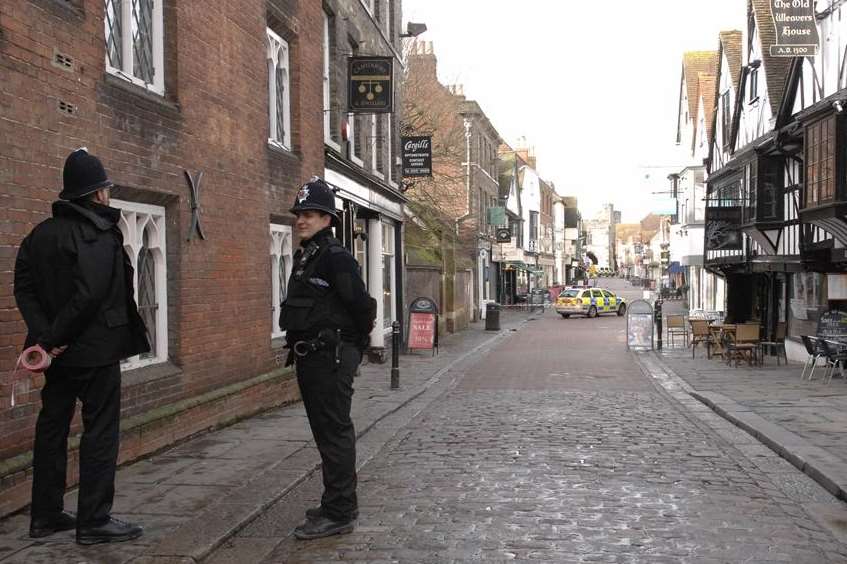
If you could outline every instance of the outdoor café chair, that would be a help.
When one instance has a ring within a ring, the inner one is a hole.
[[[734,338],[728,338],[726,344],[727,353],[726,358],[728,364],[734,359],[735,365],[737,368],[741,360],[746,360],[748,365],[752,365],[754,360],[757,360],[757,353],[759,349],[759,341],[760,325],[752,323],[737,324]]]
[[[691,330],[691,338],[692,358],[695,358],[696,346],[700,343],[705,343],[707,354],[707,358],[711,358],[711,346],[714,342],[712,334],[709,328],[709,323],[706,319],[690,320]]]
[[[764,355],[764,351],[766,347],[770,349],[775,354],[778,367],[780,360],[780,352],[781,352],[787,366],[788,362],[785,346],[785,323],[779,322],[777,325],[773,339],[768,341],[761,341],[759,344],[760,349],[759,356],[763,363]]]
[[[685,322],[685,315],[668,315],[666,319],[667,329],[666,328],[667,340],[670,346],[674,346],[674,337],[678,335],[683,336],[683,342],[687,347],[688,343],[688,329]]]
[[[832,378],[832,374],[836,366],[839,367],[842,378],[844,377],[844,364],[847,359],[847,350],[839,343],[825,339],[818,339],[821,350],[827,361],[827,368],[824,379],[824,383],[829,384]]]
[[[801,380],[805,379],[807,369],[811,368],[808,376],[808,380],[811,381],[819,358],[824,357],[823,351],[818,343],[818,338],[811,336],[801,336],[802,341],[806,349],[808,356],[801,374]]]

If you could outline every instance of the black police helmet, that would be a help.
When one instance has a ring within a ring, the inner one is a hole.
[[[290,212],[296,214],[303,211],[312,210],[323,212],[330,215],[335,221],[339,221],[339,217],[335,208],[335,197],[333,189],[322,179],[314,175],[310,181],[303,185],[297,194],[294,205],[290,208]]]

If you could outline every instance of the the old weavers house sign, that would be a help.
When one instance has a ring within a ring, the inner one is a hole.
[[[771,11],[776,33],[776,44],[770,46],[769,55],[776,57],[788,57],[813,56],[817,54],[819,42],[814,5],[814,0],[771,0]]]
[[[357,113],[391,113],[393,104],[393,58],[386,57],[360,56],[348,58],[349,97],[348,102],[350,112]]]

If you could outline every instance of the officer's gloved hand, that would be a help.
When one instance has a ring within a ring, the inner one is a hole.
[[[356,346],[359,351],[361,355],[366,351],[369,346],[370,342],[370,335],[361,336],[356,344]]]

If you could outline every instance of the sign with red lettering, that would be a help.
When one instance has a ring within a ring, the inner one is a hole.
[[[436,315],[428,313],[410,313],[410,328],[408,344],[408,349],[433,349],[435,341],[435,323]]]

